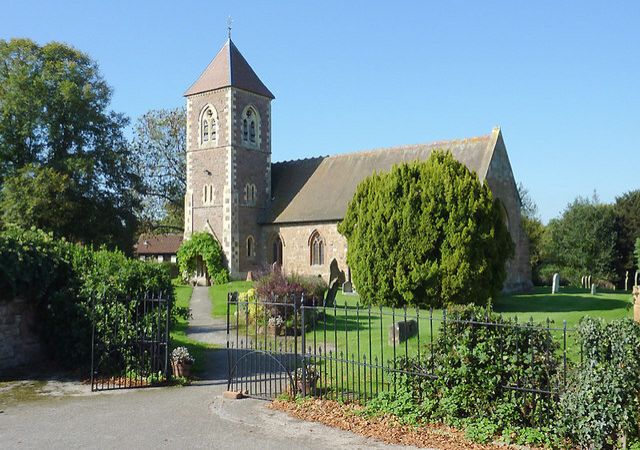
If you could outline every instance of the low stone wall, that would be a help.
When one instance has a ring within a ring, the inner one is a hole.
[[[39,360],[42,356],[42,347],[40,341],[35,332],[35,312],[31,304],[24,300],[17,298],[9,302],[0,301],[0,372],[19,366],[27,365]]]
[[[633,287],[634,309],[634,319],[636,322],[640,322],[640,286],[635,286]]]

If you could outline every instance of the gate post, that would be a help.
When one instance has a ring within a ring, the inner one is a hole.
[[[230,291],[227,296],[226,321],[226,337],[227,359],[228,381],[227,387],[227,391],[231,390],[230,389],[231,383],[231,358],[230,341],[229,343],[230,337],[230,303],[232,295]]]
[[[171,300],[172,296],[165,292],[166,300],[165,302],[166,306],[166,312],[165,345],[165,353],[164,357],[165,369],[165,376],[168,383],[171,378],[171,368],[169,364],[169,349],[171,340],[170,335],[170,314],[172,309]]]
[[[306,352],[305,319],[304,292],[301,295],[301,306],[300,304],[301,312],[301,323],[302,355],[302,380],[301,384],[303,397],[306,397],[307,380],[306,365],[305,358]]]

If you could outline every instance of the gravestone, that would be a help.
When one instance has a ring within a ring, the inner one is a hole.
[[[595,283],[591,285],[591,295],[596,295],[597,291],[596,293],[597,285]]]
[[[353,292],[353,286],[351,282],[349,281],[347,281],[343,283],[342,288],[343,293],[348,294],[352,294]]]
[[[629,273],[627,270],[625,273],[625,291],[628,291],[628,283]]]
[[[254,279],[252,271],[248,271],[247,273],[246,280],[246,281],[250,282],[255,280]]]
[[[639,284],[640,275],[640,271],[636,271],[635,274],[635,282],[634,286],[638,286]]]
[[[590,274],[588,277],[588,286],[586,287],[591,288],[592,284],[592,277]]]
[[[556,273],[553,275],[552,286],[552,294],[555,294],[559,292],[560,284],[560,277],[558,273]]]
[[[585,278],[587,277],[583,276],[581,278],[581,287],[584,288],[585,288]]]
[[[413,336],[417,333],[417,322],[412,319],[411,320],[396,322],[392,324],[389,328],[389,345],[393,346],[405,341],[409,338]]]

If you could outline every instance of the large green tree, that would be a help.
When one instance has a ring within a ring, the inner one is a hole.
[[[617,250],[618,230],[617,216],[612,205],[602,204],[595,195],[591,199],[579,197],[566,208],[561,217],[550,221],[548,225],[548,237],[545,241],[544,255],[545,261],[545,266],[542,271],[548,281],[552,273],[558,271],[562,277],[579,286],[582,275],[591,275],[596,278],[613,282],[618,276],[615,271],[620,257]]]
[[[27,39],[13,39],[9,41],[0,40],[0,183],[11,187],[13,198],[19,200],[11,205],[17,217],[22,211],[26,217],[33,205],[18,198],[20,181],[32,182],[40,168],[47,168],[66,178],[68,193],[80,207],[63,210],[64,222],[76,224],[73,235],[48,223],[54,233],[90,243],[118,246],[130,252],[134,232],[137,225],[134,213],[137,206],[137,177],[131,170],[130,152],[122,129],[129,123],[124,116],[109,110],[112,91],[100,74],[97,64],[87,55],[65,44],[53,42],[41,46]],[[57,189],[43,189],[39,192],[44,195],[53,194]],[[56,199],[51,197],[51,205],[55,205]],[[39,199],[46,206],[47,198]],[[20,169],[31,167],[25,172]]]
[[[545,227],[538,215],[538,209],[537,205],[524,185],[520,183],[518,185],[518,191],[521,201],[521,221],[522,227],[528,238],[529,242],[529,261],[531,268],[533,281],[537,284],[541,282],[540,269],[542,262],[542,253],[543,243],[545,236]]]
[[[389,173],[375,174],[361,182],[338,229],[348,240],[347,260],[363,302],[384,305],[397,305],[435,306],[457,303],[470,303],[483,304],[500,290],[506,276],[505,263],[513,253],[513,244],[502,218],[501,210],[486,184],[481,184],[475,174],[453,158],[450,152],[435,151],[428,161],[395,166]]]
[[[625,193],[621,196],[616,198],[614,208],[619,220],[618,249],[620,256],[620,272],[631,271],[636,267],[634,259],[634,247],[636,239],[640,238],[640,190],[636,190]]]
[[[186,110],[182,107],[172,109],[151,110],[138,119],[135,128],[131,148],[136,161],[135,166],[142,181],[143,208],[141,212],[141,222],[146,231],[183,231],[184,197],[186,189]]]

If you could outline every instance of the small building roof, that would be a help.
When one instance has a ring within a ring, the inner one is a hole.
[[[196,81],[191,86],[185,93],[184,96],[189,96],[213,90],[231,86],[246,90],[272,99],[276,98],[262,82],[242,55],[232,41],[228,39],[222,48]]]
[[[141,234],[138,239],[138,241],[134,248],[134,253],[138,255],[147,255],[151,254],[155,255],[164,254],[176,254],[182,242],[183,238],[182,234]]]
[[[342,220],[359,183],[375,172],[388,172],[396,164],[420,160],[427,160],[433,151],[437,149],[449,150],[455,158],[477,174],[481,182],[485,180],[488,168],[501,130],[497,127],[491,134],[471,138],[389,148],[324,157],[274,163],[272,167],[272,204],[264,223],[279,223],[333,221]]]

